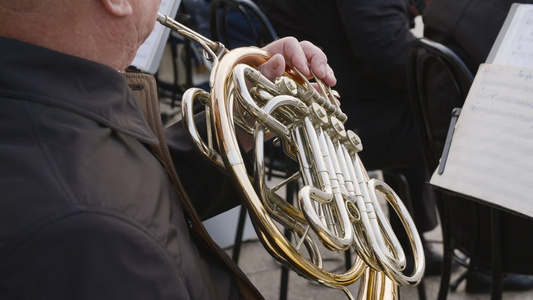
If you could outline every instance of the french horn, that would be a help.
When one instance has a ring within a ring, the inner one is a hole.
[[[358,299],[399,299],[399,285],[417,285],[422,278],[425,264],[421,240],[410,214],[395,192],[383,181],[370,178],[357,154],[363,149],[360,139],[353,131],[345,129],[343,125],[347,118],[338,105],[335,91],[317,78],[307,79],[296,69],[288,69],[283,76],[273,82],[262,75],[256,68],[271,56],[257,47],[244,47],[228,51],[221,43],[210,40],[165,15],[160,14],[157,21],[202,46],[206,55],[213,63],[210,79],[210,92],[195,88],[187,89],[182,98],[182,113],[196,146],[205,156],[231,176],[240,192],[258,237],[270,255],[303,277],[329,287],[341,289],[350,299],[354,299],[347,286],[361,279]],[[266,174],[265,141],[274,136],[272,140],[289,159],[297,163],[298,170],[278,184],[269,187]],[[399,217],[410,240],[411,249],[415,259],[412,274],[404,274],[407,263],[405,254],[377,198],[385,199]],[[324,257],[329,251],[338,252],[350,251],[353,247],[357,255],[350,268],[340,271],[330,270],[325,267]],[[206,142],[200,137],[193,116],[196,102],[205,105],[209,132]],[[242,133],[253,138],[253,167],[247,167],[237,137]],[[301,182],[296,204],[290,203],[277,193],[281,188],[297,180]],[[288,228],[294,238],[286,238],[283,232]]]

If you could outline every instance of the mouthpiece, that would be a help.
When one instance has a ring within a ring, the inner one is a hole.
[[[160,23],[164,26],[169,28],[174,31],[175,31],[184,37],[189,39],[197,43],[202,46],[205,50],[209,50],[211,52],[217,57],[225,52],[225,47],[220,43],[212,41],[171,18],[165,15],[158,13],[157,20]]]
[[[157,21],[163,25],[165,25],[167,20],[167,16],[160,13],[158,13],[157,20]]]

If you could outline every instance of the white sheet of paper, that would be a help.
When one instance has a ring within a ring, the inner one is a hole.
[[[152,32],[145,42],[139,48],[131,65],[135,66],[142,71],[152,74],[156,73],[160,63],[164,48],[170,32],[170,30],[157,22],[156,23]],[[181,0],[162,0],[160,6],[159,12],[166,15],[173,16],[176,14]]]
[[[490,202],[528,216],[533,217],[533,70],[529,69],[489,64],[482,64],[477,73],[456,125],[443,175],[433,174],[430,183],[457,192]]]
[[[533,4],[524,4],[514,3],[511,8],[508,16],[503,26],[487,59],[487,63],[506,65],[510,66],[523,67],[533,69]]]

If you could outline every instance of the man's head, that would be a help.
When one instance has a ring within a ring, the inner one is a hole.
[[[5,36],[52,49],[57,51],[103,63],[119,70],[125,69],[132,61],[138,48],[151,32],[156,21],[160,0],[0,0],[0,36]]]

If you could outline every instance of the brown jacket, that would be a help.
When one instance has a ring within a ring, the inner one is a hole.
[[[105,66],[18,41],[0,37],[0,225],[0,296],[8,299],[261,299],[259,294],[225,254],[209,239],[176,176],[162,131],[153,80],[140,74],[125,75],[137,82],[128,83],[122,74]],[[138,95],[149,96],[150,101],[138,100],[129,85]],[[197,208],[212,210],[205,199]]]

